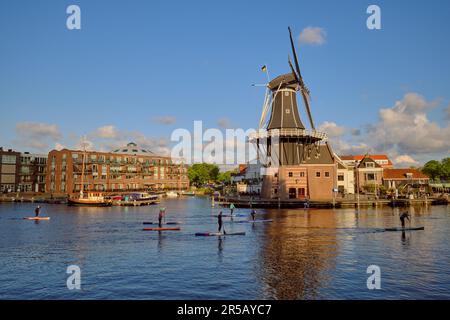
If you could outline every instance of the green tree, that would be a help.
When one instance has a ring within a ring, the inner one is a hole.
[[[433,180],[440,177],[442,173],[442,166],[440,162],[436,160],[431,160],[426,163],[422,169],[422,172]]]
[[[218,174],[217,181],[222,182],[227,184],[231,182],[231,177],[232,171],[227,171],[225,172],[221,172]]]
[[[204,163],[198,163],[194,164],[188,168],[188,176],[190,183],[198,187],[201,186],[210,181],[216,181],[217,177],[219,173],[219,169],[217,165]]]
[[[446,181],[450,180],[450,157],[449,157],[442,159],[441,164],[441,179],[446,180]]]

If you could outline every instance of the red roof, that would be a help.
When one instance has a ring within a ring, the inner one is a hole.
[[[407,179],[407,173],[411,173],[412,175],[412,179],[417,179],[415,180],[422,179],[428,179],[430,178],[418,170],[416,169],[384,169],[383,174],[383,178],[389,180],[403,180]]]
[[[374,160],[386,160],[388,161],[388,165],[392,165],[392,163],[388,156],[383,154],[375,154],[371,155],[347,155],[341,156],[339,157],[343,160],[349,160],[360,161],[366,156]]]

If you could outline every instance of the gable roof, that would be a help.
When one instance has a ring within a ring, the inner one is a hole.
[[[412,174],[412,178],[410,179],[423,180],[428,179],[430,178],[418,170],[416,169],[384,169],[383,174],[383,178],[387,180],[404,180],[408,179],[406,174],[410,173]]]
[[[360,161],[366,156],[374,160],[386,160],[388,161],[387,165],[392,165],[392,163],[388,156],[384,154],[376,154],[370,155],[372,154],[369,154],[365,155],[344,155],[339,157],[343,160],[347,160]]]
[[[381,166],[373,159],[370,156],[366,155],[368,156],[364,156],[357,166],[357,168],[365,168],[365,164],[368,163],[372,163],[374,164],[374,168],[381,168]]]

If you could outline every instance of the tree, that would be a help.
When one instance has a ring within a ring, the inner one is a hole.
[[[198,187],[202,186],[210,181],[215,181],[219,173],[219,169],[217,165],[204,163],[198,163],[194,164],[188,168],[188,176],[190,183]]]
[[[431,160],[426,163],[422,169],[422,172],[433,180],[440,177],[442,173],[442,166],[440,162],[436,160]]]
[[[442,159],[441,164],[441,179],[446,180],[446,181],[450,180],[450,157],[449,157]]]
[[[227,171],[225,172],[221,172],[218,174],[217,181],[222,182],[227,184],[231,182],[231,177],[232,171]]]

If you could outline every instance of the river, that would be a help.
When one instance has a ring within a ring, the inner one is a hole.
[[[383,232],[383,228],[399,226],[399,210],[387,207],[362,209],[358,212],[354,209],[280,210],[258,210],[258,218],[273,219],[272,223],[234,223],[225,218],[226,232],[246,231],[246,236],[204,237],[193,236],[197,232],[217,231],[215,215],[220,209],[212,207],[207,198],[163,199],[167,213],[166,221],[181,221],[181,231],[153,232],[142,231],[142,221],[157,221],[158,206],[138,207],[82,208],[61,205],[43,205],[42,215],[52,217],[49,221],[28,221],[21,218],[33,215],[34,203],[0,203],[0,299],[450,299],[450,206],[410,208],[413,226],[424,226],[426,230],[405,232]],[[66,268],[71,265],[79,266],[81,273],[81,290],[68,290]],[[381,289],[369,290],[367,286],[367,269],[371,264],[380,267]],[[249,209],[237,209],[237,213],[248,213]]]

